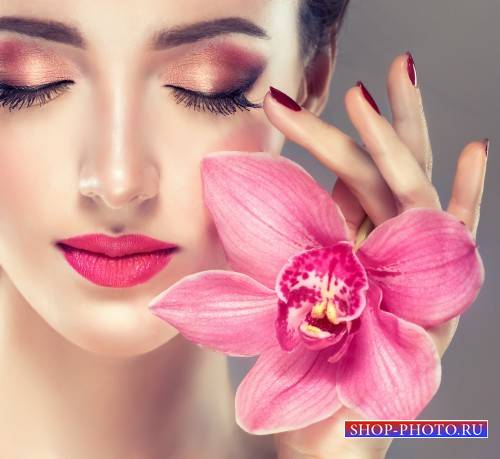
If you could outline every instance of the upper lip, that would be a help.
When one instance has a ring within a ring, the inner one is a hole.
[[[130,234],[117,237],[113,237],[97,233],[82,235],[56,241],[58,245],[64,245],[105,255],[111,257],[115,257],[124,256],[132,254],[153,252],[153,251],[176,248],[175,244],[159,240],[140,234]]]

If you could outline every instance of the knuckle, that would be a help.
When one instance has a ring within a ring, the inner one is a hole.
[[[421,202],[422,192],[422,187],[417,184],[412,182],[408,182],[398,190],[398,199],[406,205],[415,205]]]
[[[428,180],[424,183],[417,180],[409,181],[398,191],[398,199],[405,207],[424,206],[434,208],[436,207],[441,208],[439,196],[437,191],[433,185]]]

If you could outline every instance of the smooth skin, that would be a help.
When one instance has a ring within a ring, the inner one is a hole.
[[[225,267],[225,257],[203,203],[199,171],[200,160],[209,152],[223,150],[266,151],[279,155],[286,137],[302,145],[339,176],[333,194],[348,218],[353,233],[367,213],[376,225],[398,212],[391,189],[402,199],[398,180],[381,179],[392,164],[408,168],[401,183],[413,186],[404,193],[404,205],[440,205],[432,187],[411,156],[430,164],[431,153],[418,93],[410,86],[401,57],[391,69],[389,90],[400,141],[384,119],[376,115],[354,87],[346,95],[347,110],[370,152],[319,118],[327,100],[333,69],[334,41],[312,61],[305,72],[298,52],[297,1],[241,0],[121,0],[118,15],[116,0],[12,0],[0,2],[0,16],[16,15],[58,21],[77,29],[89,44],[86,49],[30,38],[57,60],[42,59],[43,65],[8,71],[28,85],[60,79],[61,67],[75,85],[44,106],[15,111],[0,109],[0,414],[1,458],[137,459],[231,459],[276,458],[273,440],[278,439],[280,459],[376,457],[378,445],[383,455],[387,444],[344,442],[342,418],[356,414],[340,411],[337,418],[274,438],[247,434],[234,423],[234,400],[225,356],[197,348],[147,310],[148,301],[183,276],[207,269]],[[234,34],[223,40],[263,54],[267,66],[246,97],[253,102],[264,102],[264,107],[223,117],[206,112],[196,112],[176,102],[166,83],[198,91],[229,89],[245,75],[230,62],[206,59],[193,66],[191,61],[196,45],[155,52],[146,50],[151,33],[167,27],[226,16],[241,16],[266,29],[270,41]],[[122,233],[139,232],[179,244],[183,248],[167,268],[149,282],[126,291],[96,287],[75,274],[52,245],[53,240],[89,232]],[[460,157],[452,210],[475,231],[485,165],[481,143],[471,143]],[[302,103],[304,111],[295,113],[279,105],[265,92],[271,84]],[[457,323],[432,332],[444,352]],[[412,185],[406,177],[418,177]]]
[[[338,177],[332,191],[332,197],[338,204],[346,217],[353,239],[366,216],[376,225],[412,207],[424,207],[442,209],[437,191],[431,183],[432,165],[432,153],[420,89],[412,85],[406,70],[407,54],[396,56],[390,67],[387,78],[387,89],[392,115],[392,123],[377,113],[365,98],[360,87],[355,85],[346,92],[344,101],[349,118],[361,137],[364,147],[333,125],[317,117],[325,105],[325,94],[308,94],[305,89],[298,103],[303,107],[301,111],[294,111],[283,106],[268,93],[265,98],[264,109],[270,121],[289,139],[302,146]],[[343,439],[345,419],[362,419],[355,411],[344,407],[332,417],[303,429],[277,434],[275,438],[279,459],[383,459],[391,443],[391,439]],[[466,145],[458,157],[452,195],[446,211],[462,220],[475,237],[477,229],[486,168],[485,144],[481,141],[475,141]],[[434,341],[441,358],[449,345],[458,326],[459,316],[440,326],[427,329]],[[331,62],[330,72],[336,62],[325,55],[321,66]]]

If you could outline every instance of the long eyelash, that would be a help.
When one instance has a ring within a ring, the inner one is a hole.
[[[183,103],[188,108],[192,108],[197,111],[209,111],[216,114],[221,114],[225,116],[233,114],[238,110],[244,110],[249,111],[250,108],[262,108],[262,104],[249,102],[244,94],[253,83],[252,81],[235,90],[213,94],[204,94],[175,86],[169,85],[165,86],[172,89],[177,103]]]
[[[52,100],[64,92],[74,81],[68,80],[61,80],[63,81],[54,82],[37,86],[16,86],[0,83],[0,106],[4,107],[8,107],[9,111],[16,109],[20,110],[24,107],[29,107],[36,104],[36,105],[41,106]]]
[[[187,107],[199,111],[206,111],[227,116],[233,114],[238,110],[244,110],[249,111],[250,108],[262,108],[262,104],[249,102],[244,94],[253,83],[249,83],[235,90],[214,94],[205,94],[174,86],[170,86],[173,90],[177,103],[183,103]],[[38,86],[16,86],[0,83],[0,106],[4,107],[8,107],[9,111],[16,109],[20,110],[24,107],[28,107],[35,105],[42,106],[55,98],[64,92],[73,82],[70,80],[62,80],[62,81],[50,83]]]

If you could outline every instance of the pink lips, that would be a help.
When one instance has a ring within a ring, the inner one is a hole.
[[[97,285],[117,288],[130,287],[147,281],[166,266],[177,248],[175,244],[162,241],[138,234],[133,234],[116,237],[112,237],[101,234],[90,234],[57,241],[56,246],[63,251],[65,258],[75,271]]]

